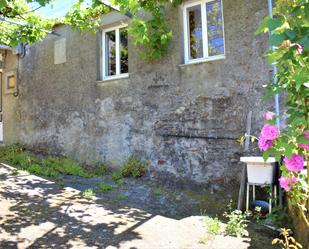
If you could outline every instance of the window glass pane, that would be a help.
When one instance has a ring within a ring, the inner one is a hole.
[[[190,59],[202,58],[203,56],[203,46],[202,29],[201,8],[200,4],[196,6],[194,6],[187,9],[188,22],[189,42],[189,53]]]
[[[221,0],[217,0],[207,3],[206,2],[207,22],[208,44],[209,57],[210,56],[224,54],[224,46],[223,27],[222,6]]]
[[[120,71],[122,73],[128,73],[128,32],[126,28],[122,28],[124,29],[120,29],[120,62],[121,66]]]
[[[109,76],[116,75],[116,35],[115,31],[111,31],[106,33],[106,59],[105,57],[106,65],[106,75]]]

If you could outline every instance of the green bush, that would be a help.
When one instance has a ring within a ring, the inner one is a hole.
[[[133,155],[131,155],[123,165],[121,169],[121,173],[123,177],[140,177],[144,175],[146,173],[147,163],[143,162],[139,160]]]

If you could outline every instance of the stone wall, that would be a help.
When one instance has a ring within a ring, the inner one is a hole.
[[[183,65],[183,41],[182,12],[181,8],[170,10],[168,16],[174,35],[169,54],[165,59],[155,62],[144,62],[140,56],[140,48],[134,46],[132,40],[129,41],[129,78],[104,82],[98,80],[100,64],[98,60],[98,35],[80,33],[63,26],[57,27],[57,32],[61,34],[61,38],[66,38],[66,63],[54,65],[54,42],[60,37],[48,36],[43,42],[27,47],[27,56],[19,61],[19,84],[20,94],[16,101],[15,111],[18,115],[14,122],[18,124],[18,140],[22,143],[56,153],[64,153],[89,164],[104,160],[114,167],[118,167],[125,159],[133,153],[151,162],[150,172],[155,176],[171,176],[176,179],[206,184],[219,185],[239,178],[241,166],[238,162],[243,149],[235,141],[245,133],[246,119],[249,111],[253,111],[252,127],[255,134],[261,125],[264,107],[261,98],[263,91],[262,85],[270,81],[270,70],[263,58],[263,54],[267,47],[267,36],[254,36],[254,32],[267,12],[267,1],[224,0],[224,10],[226,53],[226,59],[191,65]],[[12,141],[6,136],[7,142]]]

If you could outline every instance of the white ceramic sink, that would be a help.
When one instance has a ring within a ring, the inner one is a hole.
[[[267,161],[264,161],[263,157],[242,157],[241,156],[240,161],[246,163],[247,165],[247,172],[248,182],[252,184],[260,184],[258,185],[267,184],[272,184],[274,181],[274,176],[276,164],[276,161],[274,157],[270,157]]]

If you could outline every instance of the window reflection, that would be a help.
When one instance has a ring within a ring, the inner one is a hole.
[[[109,76],[116,75],[116,48],[115,44],[116,42],[116,38],[115,31],[111,31],[106,33],[106,60],[107,62],[106,67],[107,75]]]
[[[121,67],[120,69],[121,73],[128,73],[128,32],[126,28],[122,28],[124,29],[120,29],[120,61]]]
[[[221,0],[215,0],[217,1],[210,2],[206,4],[207,22],[208,44],[208,52],[209,56],[212,56],[224,54],[224,46],[223,27],[222,6]]]
[[[203,56],[203,47],[202,28],[201,11],[201,7],[202,6],[199,5],[188,8],[188,13],[189,37],[189,49],[190,59],[202,58]]]

